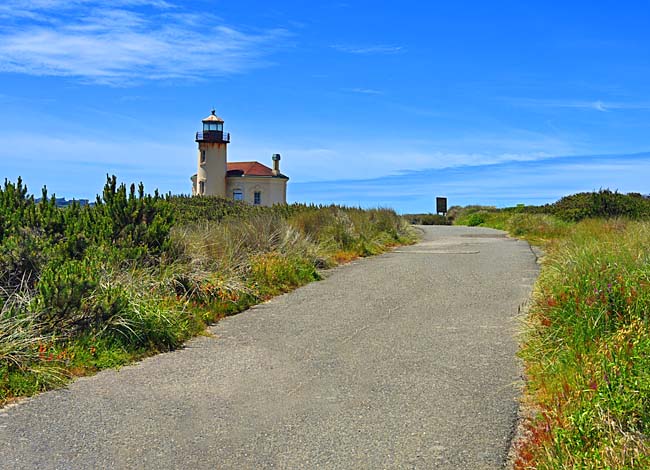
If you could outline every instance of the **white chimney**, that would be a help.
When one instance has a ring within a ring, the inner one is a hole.
[[[273,175],[276,176],[280,174],[280,162],[281,158],[280,154],[273,154],[272,158],[273,164]]]

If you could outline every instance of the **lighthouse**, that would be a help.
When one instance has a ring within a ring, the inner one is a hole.
[[[198,145],[197,172],[191,178],[193,196],[214,196],[242,201],[252,205],[267,206],[278,204],[286,204],[288,177],[281,172],[280,167],[281,156],[277,153],[273,154],[271,158],[273,169],[257,161],[227,162],[227,147],[230,142],[230,133],[224,133],[223,127],[224,121],[216,115],[216,111],[212,110],[211,115],[202,120],[202,130],[196,133],[195,140]]]
[[[196,195],[205,195],[226,197],[227,148],[230,141],[230,133],[224,133],[223,126],[225,121],[216,115],[216,111],[213,109],[210,115],[202,120],[203,127],[202,131],[197,132],[195,140],[198,144],[198,158],[196,180],[193,185],[193,193]]]

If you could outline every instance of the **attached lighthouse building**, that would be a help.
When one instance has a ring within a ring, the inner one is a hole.
[[[192,176],[192,195],[197,196],[217,196],[246,201],[251,204],[267,206],[286,203],[286,188],[289,178],[280,172],[280,154],[274,154],[272,158],[273,168],[268,167],[256,161],[242,162],[227,162],[227,147],[230,142],[230,134],[224,132],[223,126],[224,122],[212,109],[212,114],[203,120],[203,130],[196,133],[196,140],[198,144],[197,173]]]

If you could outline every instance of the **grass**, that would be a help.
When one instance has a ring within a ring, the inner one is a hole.
[[[616,218],[583,219],[579,222],[566,222],[553,215],[511,210],[503,211],[475,208],[460,214],[460,222],[482,220],[481,225],[506,229],[512,234],[544,247],[545,254],[541,272],[535,287],[531,306],[524,328],[520,353],[526,368],[527,385],[524,401],[536,411],[526,422],[526,438],[518,444],[515,469],[642,469],[650,467],[650,222]]]
[[[618,220],[586,220],[579,223],[548,252],[535,292],[521,355],[525,360],[528,379],[528,392],[541,411],[530,425],[534,438],[522,447],[518,468],[650,468],[650,455],[647,436],[650,431],[650,250],[650,223]]]
[[[5,191],[0,190],[0,373],[0,404],[64,385],[73,378],[124,365],[150,355],[179,348],[190,338],[204,333],[208,325],[272,297],[321,278],[318,271],[358,257],[381,253],[396,245],[414,242],[415,236],[406,221],[388,209],[365,210],[335,206],[321,207],[299,205],[258,208],[211,198],[158,198],[130,193],[109,179],[102,205],[88,209],[58,210],[52,205],[35,204],[25,197],[25,187],[5,184]],[[33,221],[25,228],[24,221]]]

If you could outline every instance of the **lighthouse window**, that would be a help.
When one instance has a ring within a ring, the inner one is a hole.
[[[205,183],[204,181],[200,181],[199,184],[199,194],[203,195],[205,191]]]
[[[205,150],[201,150],[201,163],[205,163],[206,159],[206,152]]]
[[[244,193],[240,190],[234,190],[233,193],[233,199],[236,200],[240,201],[244,199],[243,194]]]
[[[255,193],[254,191],[254,204],[256,205],[260,205],[261,203],[261,193],[260,191],[256,191]]]

